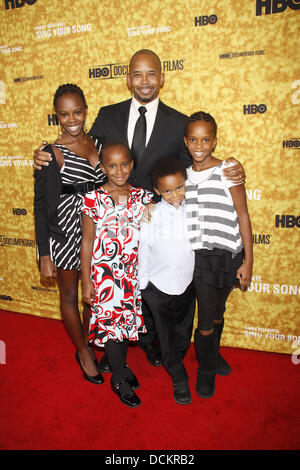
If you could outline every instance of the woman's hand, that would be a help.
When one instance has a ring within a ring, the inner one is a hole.
[[[237,271],[236,278],[239,280],[241,289],[246,290],[249,285],[250,285],[252,277],[252,263],[246,262],[244,262]]]
[[[45,255],[47,256],[42,256],[40,259],[40,271],[43,277],[47,278],[48,279],[55,279],[57,276],[57,272],[56,267],[52,261],[49,255]]]
[[[84,302],[92,307],[95,300],[95,290],[91,281],[85,281],[87,282],[82,282],[82,297]]]

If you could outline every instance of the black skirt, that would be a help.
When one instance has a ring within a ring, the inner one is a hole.
[[[243,251],[237,254],[235,254],[223,249],[215,248],[211,250],[206,249],[196,250],[195,253],[195,262],[194,277],[199,279],[204,283],[213,285],[218,288],[229,287],[233,287],[239,285],[239,282],[236,278],[237,269],[243,264]]]

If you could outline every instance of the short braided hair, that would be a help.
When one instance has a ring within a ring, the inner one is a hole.
[[[214,134],[216,137],[217,133],[217,125],[215,119],[210,114],[203,111],[199,111],[197,112],[192,114],[188,119],[187,125],[186,126],[186,130],[185,135],[187,132],[188,128],[190,124],[197,121],[201,121],[210,122],[213,128]]]

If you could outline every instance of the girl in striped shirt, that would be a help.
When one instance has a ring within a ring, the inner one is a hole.
[[[195,266],[194,277],[198,306],[198,325],[195,331],[194,342],[197,359],[199,363],[196,390],[199,396],[207,398],[213,396],[215,388],[215,374],[226,375],[232,370],[219,352],[219,346],[224,323],[224,316],[226,301],[232,288],[239,283],[242,290],[246,289],[251,280],[253,259],[251,224],[247,208],[246,195],[244,184],[233,183],[225,179],[223,172],[225,162],[219,160],[212,155],[217,143],[217,124],[211,115],[201,111],[194,114],[189,118],[184,139],[194,164],[187,170],[188,179],[186,185],[186,192],[188,231],[192,248],[195,252]]]

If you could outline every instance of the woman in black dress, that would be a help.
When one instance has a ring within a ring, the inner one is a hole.
[[[68,333],[76,348],[75,357],[81,368],[85,379],[96,384],[103,383],[103,378],[97,368],[97,363],[94,352],[88,345],[89,306],[84,305],[82,322],[78,306],[78,285],[80,273],[81,210],[86,193],[99,187],[104,182],[104,176],[100,168],[99,155],[101,144],[100,140],[89,136],[83,131],[87,112],[87,107],[84,95],[80,88],[72,84],[65,84],[58,88],[54,97],[54,106],[60,127],[64,133],[52,144],[44,149],[52,154],[52,161],[40,171],[35,171],[35,194],[34,205],[37,245],[41,274],[47,278],[56,278],[59,285],[61,313]]]

